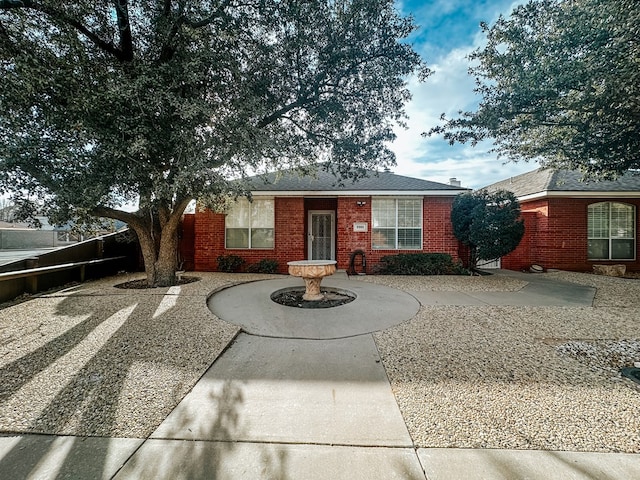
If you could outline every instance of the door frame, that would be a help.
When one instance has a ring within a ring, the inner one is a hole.
[[[334,210],[309,210],[307,217],[307,259],[312,261],[312,238],[311,240],[312,232],[312,218],[314,214],[321,215],[330,215],[331,219],[331,256],[330,260],[335,260],[336,232],[336,225],[335,218],[336,214]]]

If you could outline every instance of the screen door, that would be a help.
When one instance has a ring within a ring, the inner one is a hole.
[[[309,211],[308,226],[308,260],[335,260],[335,243],[334,239],[335,233],[335,213],[332,211]]]

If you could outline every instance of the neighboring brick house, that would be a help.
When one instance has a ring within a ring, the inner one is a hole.
[[[387,172],[372,173],[354,183],[349,180],[340,181],[334,176],[325,172],[318,172],[317,176],[303,176],[290,172],[279,172],[265,177],[252,177],[252,203],[242,197],[223,214],[209,211],[196,211],[191,234],[184,234],[193,244],[193,265],[195,270],[204,271],[217,270],[217,256],[233,254],[243,257],[248,266],[262,259],[278,260],[281,272],[286,273],[288,261],[311,259],[335,259],[339,269],[348,269],[352,251],[361,250],[365,253],[368,273],[382,256],[406,252],[443,252],[458,258],[459,243],[453,234],[450,218],[451,207],[455,196],[469,189],[460,187],[457,181],[450,185],[397,175]]]
[[[513,192],[520,202],[522,214],[525,224],[525,235],[517,249],[501,259],[501,268],[516,270],[528,269],[533,263],[548,268],[578,271],[591,271],[594,264],[624,264],[628,271],[640,271],[640,263],[638,253],[638,209],[640,205],[640,176],[628,173],[614,181],[597,181],[582,182],[582,173],[565,170],[538,169],[485,187],[488,191],[505,190]]]

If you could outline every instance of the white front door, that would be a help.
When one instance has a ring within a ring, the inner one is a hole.
[[[308,213],[308,260],[335,260],[335,212],[330,210],[310,210]]]

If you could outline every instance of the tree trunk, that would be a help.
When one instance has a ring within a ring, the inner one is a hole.
[[[161,286],[171,286],[177,283],[176,271],[178,270],[178,243],[177,228],[168,228],[168,225],[162,229],[160,243],[155,264],[155,280],[154,285]]]
[[[160,239],[157,243],[146,225],[140,230],[140,226],[136,230],[142,252],[145,270],[147,277],[147,282],[150,286],[159,287],[171,286],[176,284],[176,272],[178,268],[178,243],[177,228],[171,228],[168,223],[160,232]]]
[[[157,256],[155,244],[149,228],[145,226],[133,227],[138,237],[142,253],[145,271],[148,285],[153,286],[156,282],[156,262]]]
[[[175,285],[177,281],[176,272],[178,268],[178,228],[184,211],[190,202],[188,197],[175,204],[174,209],[166,208],[158,213],[141,215],[128,213],[104,207],[99,207],[94,210],[95,215],[118,219],[126,222],[137,234],[142,253],[148,286],[163,287]]]
[[[469,270],[474,271],[477,267],[478,258],[477,253],[477,247],[474,245],[470,245],[469,248]]]

